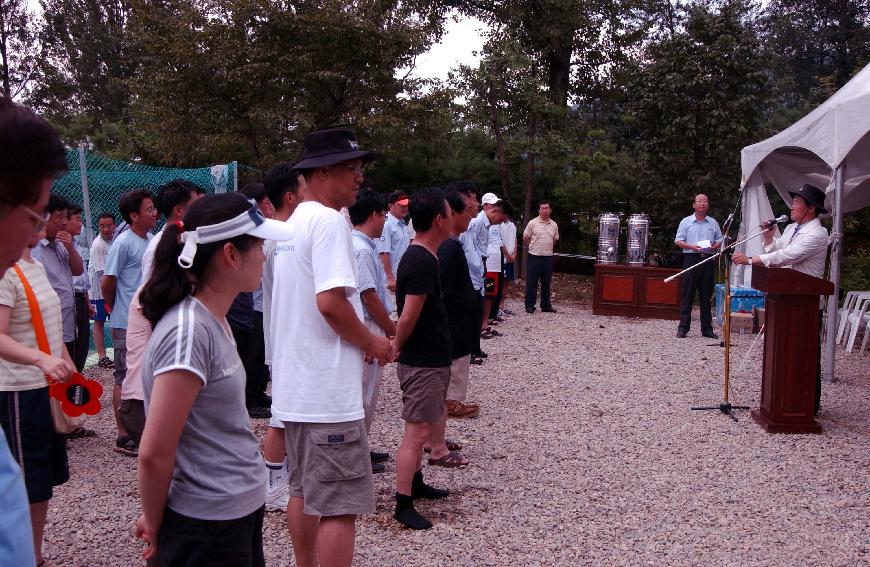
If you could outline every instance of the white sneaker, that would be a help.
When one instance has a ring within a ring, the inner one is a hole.
[[[265,503],[266,511],[279,511],[286,512],[289,499],[289,488],[286,477],[282,475],[277,477],[274,483],[271,483],[269,478],[267,478],[266,485],[266,501]]]

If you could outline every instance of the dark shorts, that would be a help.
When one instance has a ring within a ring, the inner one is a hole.
[[[284,422],[285,442],[289,475],[288,480],[290,497],[303,497],[305,514],[331,517],[335,516],[367,514],[375,512],[375,500],[370,455],[364,419],[354,421],[330,424],[317,423]]]
[[[48,392],[48,387],[15,392],[0,392],[0,420],[12,454],[22,470],[30,504],[49,501],[53,494],[53,487],[65,483],[69,478],[69,473],[66,449],[66,438],[54,431]]]
[[[94,321],[99,321],[104,322],[108,319],[108,315],[105,310],[105,299],[100,299],[98,300],[90,300],[91,304],[95,306],[95,314],[93,318]]]
[[[118,415],[124,429],[127,431],[128,435],[138,446],[140,443],[145,424],[145,415],[144,404],[143,400],[129,399],[127,400],[122,400],[119,406]]]
[[[450,376],[450,366],[435,368],[415,367],[397,363],[397,373],[402,393],[403,406],[402,417],[405,421],[433,423],[439,420],[443,413]]]
[[[180,514],[166,507],[158,538],[158,552],[166,565],[172,567],[265,567],[262,538],[264,507],[242,518],[227,520],[205,520],[193,518]]]
[[[503,278],[506,280],[515,280],[514,269],[514,263],[510,262],[503,265]]]

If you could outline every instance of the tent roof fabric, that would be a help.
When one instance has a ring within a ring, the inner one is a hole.
[[[786,191],[804,183],[812,183],[833,192],[832,173],[840,164],[845,164],[844,179],[843,212],[848,213],[870,205],[870,109],[870,64],[830,98],[792,126],[765,140],[746,147],[741,151],[742,185],[746,187],[754,173],[759,173],[763,182],[773,184],[786,201],[790,201]],[[829,196],[827,205],[833,205]]]

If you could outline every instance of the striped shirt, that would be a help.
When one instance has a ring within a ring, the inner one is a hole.
[[[29,283],[38,302],[50,349],[54,356],[61,357],[63,348],[62,321],[60,301],[49,281],[43,266],[38,261],[29,262],[20,259],[17,264],[21,269]],[[29,348],[38,349],[29,304],[25,294],[23,285],[15,270],[10,268],[0,281],[0,304],[11,308],[7,335],[19,343]],[[0,391],[20,391],[41,388],[47,385],[43,371],[35,366],[18,364],[0,358]]]

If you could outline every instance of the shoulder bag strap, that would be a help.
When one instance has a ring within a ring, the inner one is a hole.
[[[50,348],[47,337],[46,332],[38,302],[32,288],[29,283],[20,267],[17,263],[13,266],[15,271],[21,281],[29,307],[36,340],[39,349],[43,352],[50,355],[52,354]]]

